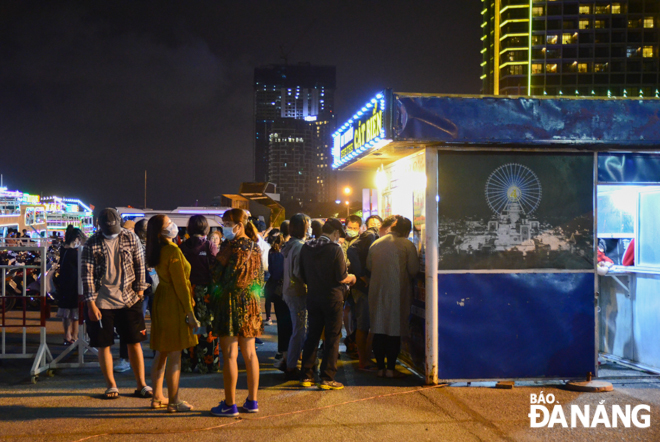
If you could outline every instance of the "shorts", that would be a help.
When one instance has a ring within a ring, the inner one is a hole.
[[[88,309],[85,307],[85,321],[87,328],[87,332],[90,338],[90,346],[96,348],[101,348],[108,347],[114,344],[114,329],[116,328],[122,343],[130,344],[134,344],[142,342],[146,340],[146,327],[142,310],[142,301],[138,301],[132,306],[119,309],[100,309],[102,317],[101,321],[90,321],[88,314]]]
[[[352,311],[357,323],[357,330],[368,332],[370,328],[369,305],[368,299],[368,295],[361,292],[355,289],[353,289],[354,306]]]
[[[68,309],[66,308],[58,308],[57,314],[56,315],[58,318],[67,319],[78,321],[79,317],[79,308]]]

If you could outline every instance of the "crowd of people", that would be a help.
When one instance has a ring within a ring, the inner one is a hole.
[[[253,223],[242,208],[225,211],[222,230],[211,232],[206,217],[197,214],[189,219],[185,235],[165,214],[137,222],[123,222],[116,209],[102,209],[98,217],[98,231],[89,238],[73,227],[66,230],[56,282],[66,346],[78,339],[78,293],[83,293],[85,325],[91,346],[97,348],[101,370],[106,383],[105,399],[117,398],[119,394],[113,371],[133,371],[136,382],[135,396],[151,399],[151,408],[175,412],[188,412],[194,407],[180,397],[179,382],[181,371],[210,372],[223,371],[224,398],[210,413],[216,416],[238,416],[236,393],[239,349],[243,357],[247,374],[248,393],[240,411],[258,413],[259,362],[256,349],[265,325],[273,325],[271,304],[274,308],[277,331],[277,366],[288,380],[298,380],[302,388],[315,385],[324,391],[344,388],[336,379],[341,333],[345,328],[347,352],[359,360],[359,369],[388,379],[404,376],[396,368],[402,337],[406,336],[414,279],[420,269],[416,248],[408,238],[413,225],[403,216],[369,217],[364,224],[359,216],[349,216],[344,226],[339,219],[313,220],[301,213],[293,216],[276,228],[266,229],[264,223]],[[147,339],[154,352],[150,387],[146,380],[142,342]],[[117,336],[120,342],[120,363],[113,367],[111,348]],[[147,307],[150,313],[151,329],[148,337],[145,319]],[[265,316],[261,312],[262,297],[265,301]]]

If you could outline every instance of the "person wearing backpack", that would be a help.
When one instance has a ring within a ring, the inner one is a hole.
[[[53,281],[57,290],[58,308],[57,317],[62,318],[64,331],[64,346],[73,344],[78,338],[79,304],[79,295],[81,292],[81,284],[78,265],[79,259],[79,248],[84,244],[86,237],[80,229],[76,228],[68,228],[65,234],[65,240],[60,252],[59,267]]]

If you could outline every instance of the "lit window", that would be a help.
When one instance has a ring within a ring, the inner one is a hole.
[[[653,46],[644,46],[643,51],[643,57],[646,58],[654,57],[654,50]]]
[[[543,6],[532,7],[532,15],[535,17],[539,17],[544,15],[544,10]]]
[[[609,14],[609,11],[610,5],[604,5],[600,6],[595,6],[595,14]]]
[[[597,29],[603,29],[606,27],[605,22],[606,24],[605,20],[595,20],[594,24],[594,28]]]
[[[579,29],[590,29],[591,27],[591,25],[590,20],[584,19],[580,20],[579,21]]]
[[[532,64],[532,74],[539,74],[543,73],[543,64]]]
[[[574,38],[576,37],[572,34],[566,33],[562,35],[562,44],[572,44],[576,43],[577,38]]]
[[[628,47],[627,50],[627,56],[628,58],[632,57],[636,57],[638,54],[639,48],[633,47]]]
[[[585,73],[589,72],[589,64],[587,63],[579,63],[578,66],[578,72],[581,73]]]
[[[558,36],[556,35],[547,35],[546,40],[547,44],[558,44]]]
[[[644,20],[644,28],[654,28],[654,18],[652,17],[645,17]]]
[[[607,63],[595,63],[594,66],[594,72],[606,72],[607,70]]]
[[[546,72],[551,73],[557,73],[557,64],[547,64],[546,67]]]
[[[582,14],[591,14],[591,5],[581,5],[579,8],[579,13]]]
[[[619,3],[613,3],[612,6],[612,14],[621,14],[621,4]]]

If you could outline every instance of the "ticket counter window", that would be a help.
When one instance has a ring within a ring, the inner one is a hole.
[[[605,255],[613,261],[614,265],[633,265],[651,270],[660,271],[660,229],[657,222],[660,217],[660,186],[600,185],[597,192],[598,197],[597,216],[597,234],[600,248]],[[624,263],[624,256],[627,262]]]

